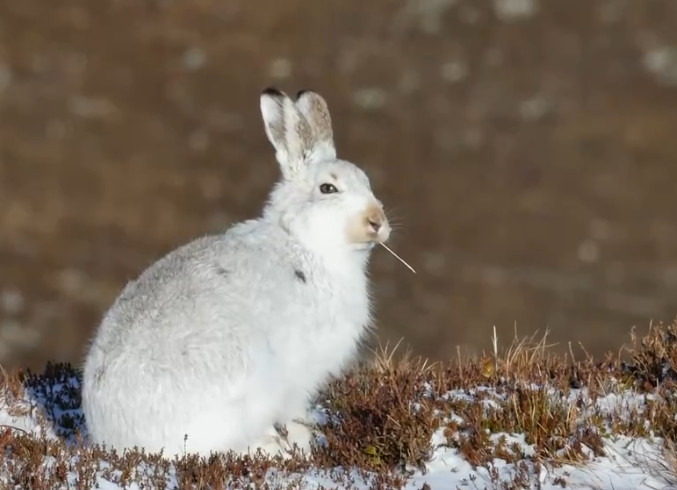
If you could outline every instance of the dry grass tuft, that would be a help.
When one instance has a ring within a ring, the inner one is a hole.
[[[330,384],[320,398],[326,401],[328,412],[328,422],[322,429],[327,444],[317,449],[313,454],[322,466],[353,465],[361,468],[378,470],[398,468],[403,470],[411,466],[422,469],[432,450],[430,441],[432,433],[440,423],[434,413],[435,403],[429,398],[427,390],[433,369],[425,360],[413,358],[408,352],[395,361],[395,348],[389,352],[386,348],[378,353],[372,365],[350,373],[345,377]]]
[[[674,387],[677,382],[677,321],[668,326],[650,324],[648,333],[641,339],[633,328],[631,333],[632,347],[626,349],[631,357],[631,361],[623,365],[625,373],[632,377],[637,388],[649,391],[661,385],[665,386]]]

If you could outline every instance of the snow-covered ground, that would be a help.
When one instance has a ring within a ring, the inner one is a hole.
[[[449,447],[443,427],[434,432],[431,443],[435,449],[424,469],[412,469],[402,474],[405,489],[448,489],[521,488],[558,489],[562,488],[609,489],[660,489],[677,488],[663,450],[663,441],[658,438],[604,437],[604,456],[595,456],[592,450],[583,449],[591,455],[589,461],[556,466],[546,463],[537,464],[532,446],[526,443],[524,434],[490,434],[492,442],[501,439],[519,449],[526,458],[516,462],[494,459],[489,465],[473,467],[456,448]],[[51,385],[38,385],[28,389],[21,399],[14,399],[7,390],[0,397],[0,435],[10,426],[38,437],[44,436],[54,439],[61,437],[67,439],[68,476],[61,488],[83,488],[75,463],[86,447],[78,446],[72,436],[74,428],[82,428],[82,418],[77,403],[77,378],[55,380]],[[271,488],[380,488],[378,475],[353,468],[315,469],[291,472],[270,467],[263,478]],[[93,484],[89,487],[107,490],[154,488],[181,489],[174,462],[159,469],[156,464],[145,461],[137,464],[131,479],[133,483],[123,487],[120,482],[122,472],[103,457],[98,462]],[[644,396],[628,393],[623,395],[613,394],[598,398],[583,408],[582,413],[595,410],[599,413],[640,413],[646,401]],[[454,390],[443,395],[444,399],[473,401],[480,393],[485,407],[504,396],[491,388],[478,388],[469,390]],[[11,450],[4,448],[0,478],[3,486],[11,487],[9,467],[15,460]],[[41,470],[47,474],[54,470],[56,457],[45,455]],[[586,399],[586,391],[572,390],[568,396],[572,402]],[[315,419],[321,421],[326,418],[326,411],[318,406]]]

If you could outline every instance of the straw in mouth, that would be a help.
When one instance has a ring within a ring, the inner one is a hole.
[[[416,272],[412,266],[411,266],[403,259],[392,250],[386,245],[382,242],[377,242],[383,247],[403,264],[413,273],[415,274]]]

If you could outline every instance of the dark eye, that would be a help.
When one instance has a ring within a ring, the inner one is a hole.
[[[326,194],[337,193],[338,191],[336,187],[332,184],[328,183],[325,183],[320,185],[320,189],[321,193]]]

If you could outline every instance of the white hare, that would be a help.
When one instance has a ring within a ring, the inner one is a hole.
[[[353,164],[336,158],[330,117],[325,100],[315,92],[300,92],[295,101],[275,88],[262,92],[260,104],[266,133],[275,150],[283,175],[272,191],[260,218],[239,223],[221,235],[200,238],[168,254],[128,284],[104,317],[86,356],[82,390],[82,404],[91,440],[119,450],[135,446],[172,455],[187,451],[201,454],[232,450],[242,453],[260,448],[269,454],[288,453],[293,444],[308,452],[312,433],[302,424],[310,398],[329,377],[340,373],[357,351],[358,344],[370,321],[370,304],[366,269],[372,246],[389,238],[390,227],[380,202],[373,195],[367,175]],[[274,427],[285,423],[288,434],[284,441]]]

